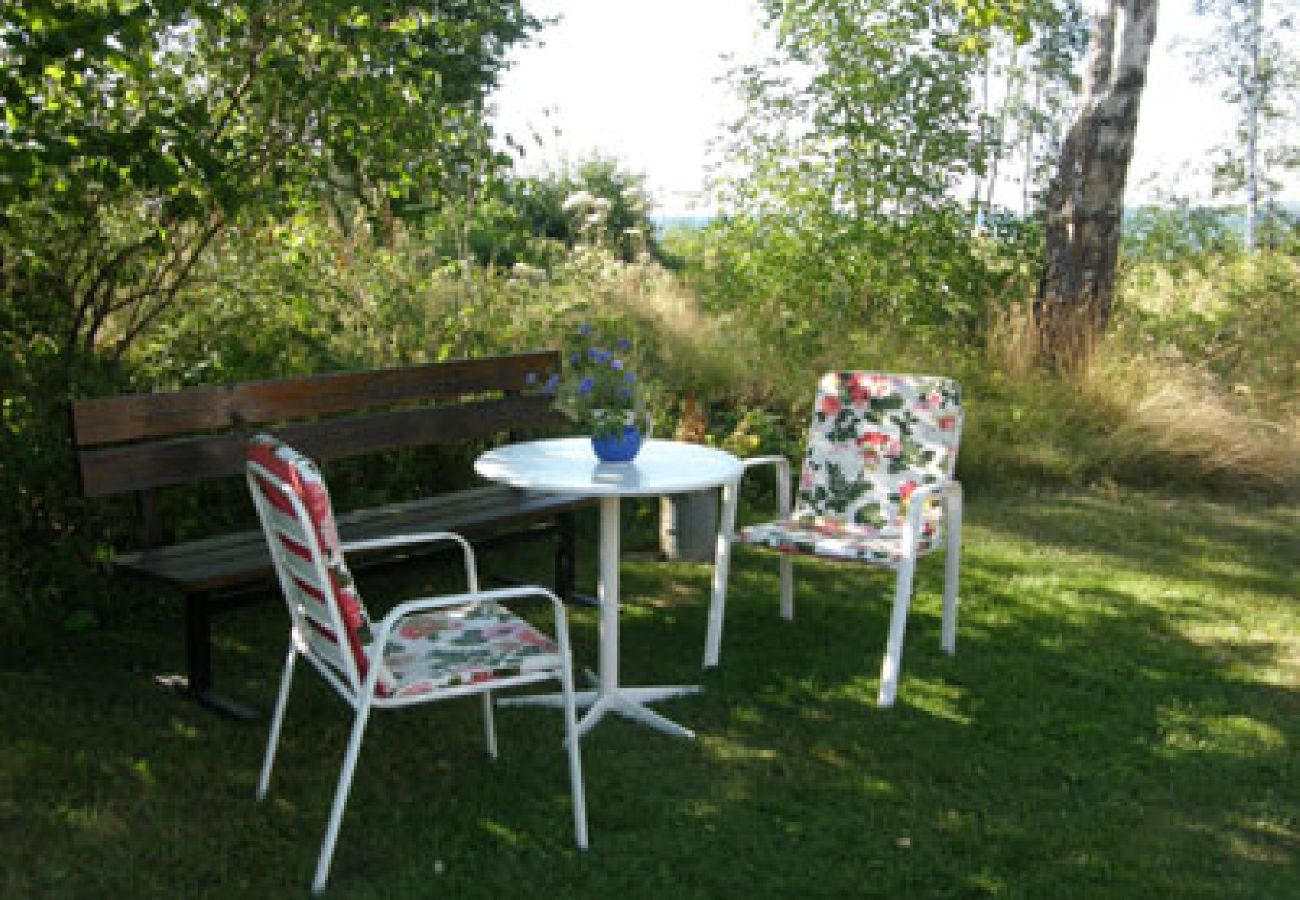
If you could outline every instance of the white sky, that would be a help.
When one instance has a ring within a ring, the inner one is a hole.
[[[750,60],[758,54],[759,17],[753,0],[527,0],[525,6],[538,16],[564,15],[561,23],[543,28],[540,45],[518,51],[495,99],[498,126],[526,143],[525,171],[536,172],[598,152],[645,176],[658,215],[680,215],[702,210],[693,200],[704,187],[708,143],[738,106],[716,79],[728,69],[722,53]],[[1191,14],[1191,0],[1163,0],[1129,177],[1128,202],[1145,202],[1157,188],[1205,200],[1209,193],[1209,149],[1232,136],[1232,114],[1213,89],[1197,86],[1179,42],[1202,26]],[[534,131],[543,136],[540,148],[528,136]]]

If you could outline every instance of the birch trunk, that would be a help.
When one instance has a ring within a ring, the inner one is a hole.
[[[1094,20],[1084,79],[1084,94],[1081,107],[1063,142],[1056,173],[1046,195],[1045,225],[1046,259],[1036,309],[1046,352],[1060,361],[1075,361],[1108,322],[1112,305],[1122,219],[1124,193],[1151,47],[1155,37],[1158,0],[1103,0]]]
[[[1255,251],[1259,185],[1258,168],[1258,136],[1261,77],[1260,67],[1262,16],[1262,0],[1253,0],[1248,28],[1248,63],[1247,82],[1245,91],[1247,128],[1246,166],[1247,171],[1245,227],[1245,245],[1248,252]]]

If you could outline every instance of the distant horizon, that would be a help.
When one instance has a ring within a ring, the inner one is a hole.
[[[721,217],[722,212],[686,212],[653,213],[648,216],[652,223],[661,228],[672,225],[691,224],[703,225]],[[1208,201],[1190,205],[1189,210],[1212,210],[1222,213],[1233,213],[1244,216],[1245,203],[1221,203]],[[1300,215],[1300,197],[1294,198],[1290,197],[1262,202],[1259,208],[1263,212],[1274,206],[1294,215]],[[1174,208],[1175,204],[1169,203],[1162,204],[1147,202],[1125,205],[1125,211],[1129,212],[1153,209],[1165,209]],[[1008,208],[994,207],[995,213],[1019,216],[1018,212]]]

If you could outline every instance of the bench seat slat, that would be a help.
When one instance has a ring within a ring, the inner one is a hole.
[[[343,541],[356,541],[419,531],[446,530],[471,532],[589,505],[590,498],[574,495],[522,491],[505,486],[491,486],[364,510],[338,517],[338,525]],[[112,562],[116,568],[165,581],[187,592],[208,591],[242,586],[270,580],[273,574],[265,540],[258,528],[193,541],[118,555]]]

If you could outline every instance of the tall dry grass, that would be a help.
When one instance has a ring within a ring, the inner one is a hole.
[[[1291,490],[1300,487],[1300,418],[1285,409],[1279,418],[1265,418],[1231,385],[1179,354],[1112,336],[1093,341],[1067,366],[1055,366],[1051,375],[1043,373],[1044,339],[1027,304],[996,315],[988,333],[986,353],[991,364],[1012,385],[1004,402],[1013,407],[1017,400],[1038,405],[1035,421],[1052,420],[1054,426],[1037,435],[1021,433],[1019,450],[1058,460],[1075,458],[1065,469],[1077,476],[1104,474],[1131,480],[1234,482]]]

